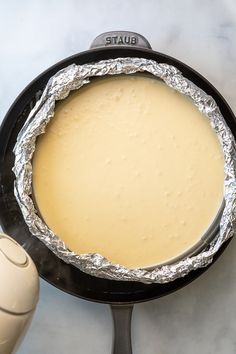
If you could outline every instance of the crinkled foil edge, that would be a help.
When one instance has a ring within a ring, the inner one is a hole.
[[[135,281],[146,283],[166,283],[186,275],[191,271],[209,265],[222,244],[233,235],[233,226],[235,219],[236,182],[235,174],[236,168],[236,155],[234,138],[213,98],[207,94],[186,78],[182,76],[181,72],[173,66],[142,58],[132,58],[127,57],[100,61],[91,64],[77,65],[73,64],[57,72],[48,82],[40,99],[30,113],[18,136],[14,149],[15,157],[14,171],[15,175],[14,193],[23,215],[25,221],[31,233],[39,239],[62,260],[73,265],[83,271],[95,276],[114,280]],[[130,74],[138,72],[148,72],[164,81],[168,86],[185,95],[190,97],[201,112],[208,117],[213,128],[217,134],[223,149],[225,161],[225,173],[224,194],[225,204],[220,223],[220,231],[216,238],[203,251],[196,255],[173,264],[160,266],[152,270],[140,269],[129,269],[119,265],[111,263],[100,254],[76,254],[68,250],[64,242],[55,235],[39,217],[31,197],[32,191],[32,166],[31,162],[35,148],[35,144],[37,136],[44,133],[47,125],[54,114],[55,102],[66,98],[71,90],[75,90],[89,83],[89,78],[107,75]]]

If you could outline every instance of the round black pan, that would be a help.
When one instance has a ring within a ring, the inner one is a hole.
[[[214,87],[203,77],[191,68],[176,59],[143,47],[131,46],[110,46],[92,49],[72,56],[63,60],[46,70],[27,86],[24,91],[20,94],[10,108],[2,124],[0,132],[0,222],[4,231],[19,242],[27,251],[34,261],[41,277],[58,288],[73,295],[87,300],[112,304],[117,335],[113,351],[115,353],[131,353],[130,338],[126,336],[129,330],[132,308],[128,305],[157,298],[168,294],[186,285],[206,271],[209,267],[196,270],[184,277],[167,284],[154,284],[148,285],[136,282],[128,282],[114,281],[93,277],[82,272],[73,266],[65,263],[54,255],[41,241],[31,235],[26,225],[14,195],[14,176],[12,169],[14,162],[13,148],[18,134],[26,119],[29,112],[39,98],[49,78],[59,70],[73,63],[78,64],[83,64],[116,57],[141,57],[173,65],[179,69],[183,74],[215,99],[228,125],[236,138],[236,120],[230,108],[224,99]],[[214,262],[224,250],[230,241],[227,241],[214,258]],[[121,305],[126,305],[121,314]],[[103,35],[104,42],[107,37]]]

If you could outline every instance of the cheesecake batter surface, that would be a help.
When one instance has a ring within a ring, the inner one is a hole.
[[[216,216],[223,199],[224,167],[223,152],[217,137],[206,117],[199,112],[190,99],[176,92],[157,79],[141,76],[120,76],[98,79],[71,94],[57,105],[54,117],[46,128],[46,133],[38,138],[33,160],[33,194],[40,214],[49,228],[61,238],[70,250],[80,253],[99,253],[114,263],[118,263],[131,268],[152,266],[170,260],[186,251],[200,240]]]

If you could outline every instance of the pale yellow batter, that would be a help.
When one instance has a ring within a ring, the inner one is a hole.
[[[152,266],[167,261],[181,254],[197,243],[213,221],[222,203],[224,171],[222,150],[217,137],[206,117],[201,114],[190,99],[176,92],[157,79],[139,76],[118,76],[97,80],[73,93],[69,97],[58,104],[54,117],[48,126],[45,134],[38,139],[33,162],[33,186],[34,196],[42,217],[47,224],[66,244],[68,248],[79,253],[100,253],[111,261],[131,268]]]

